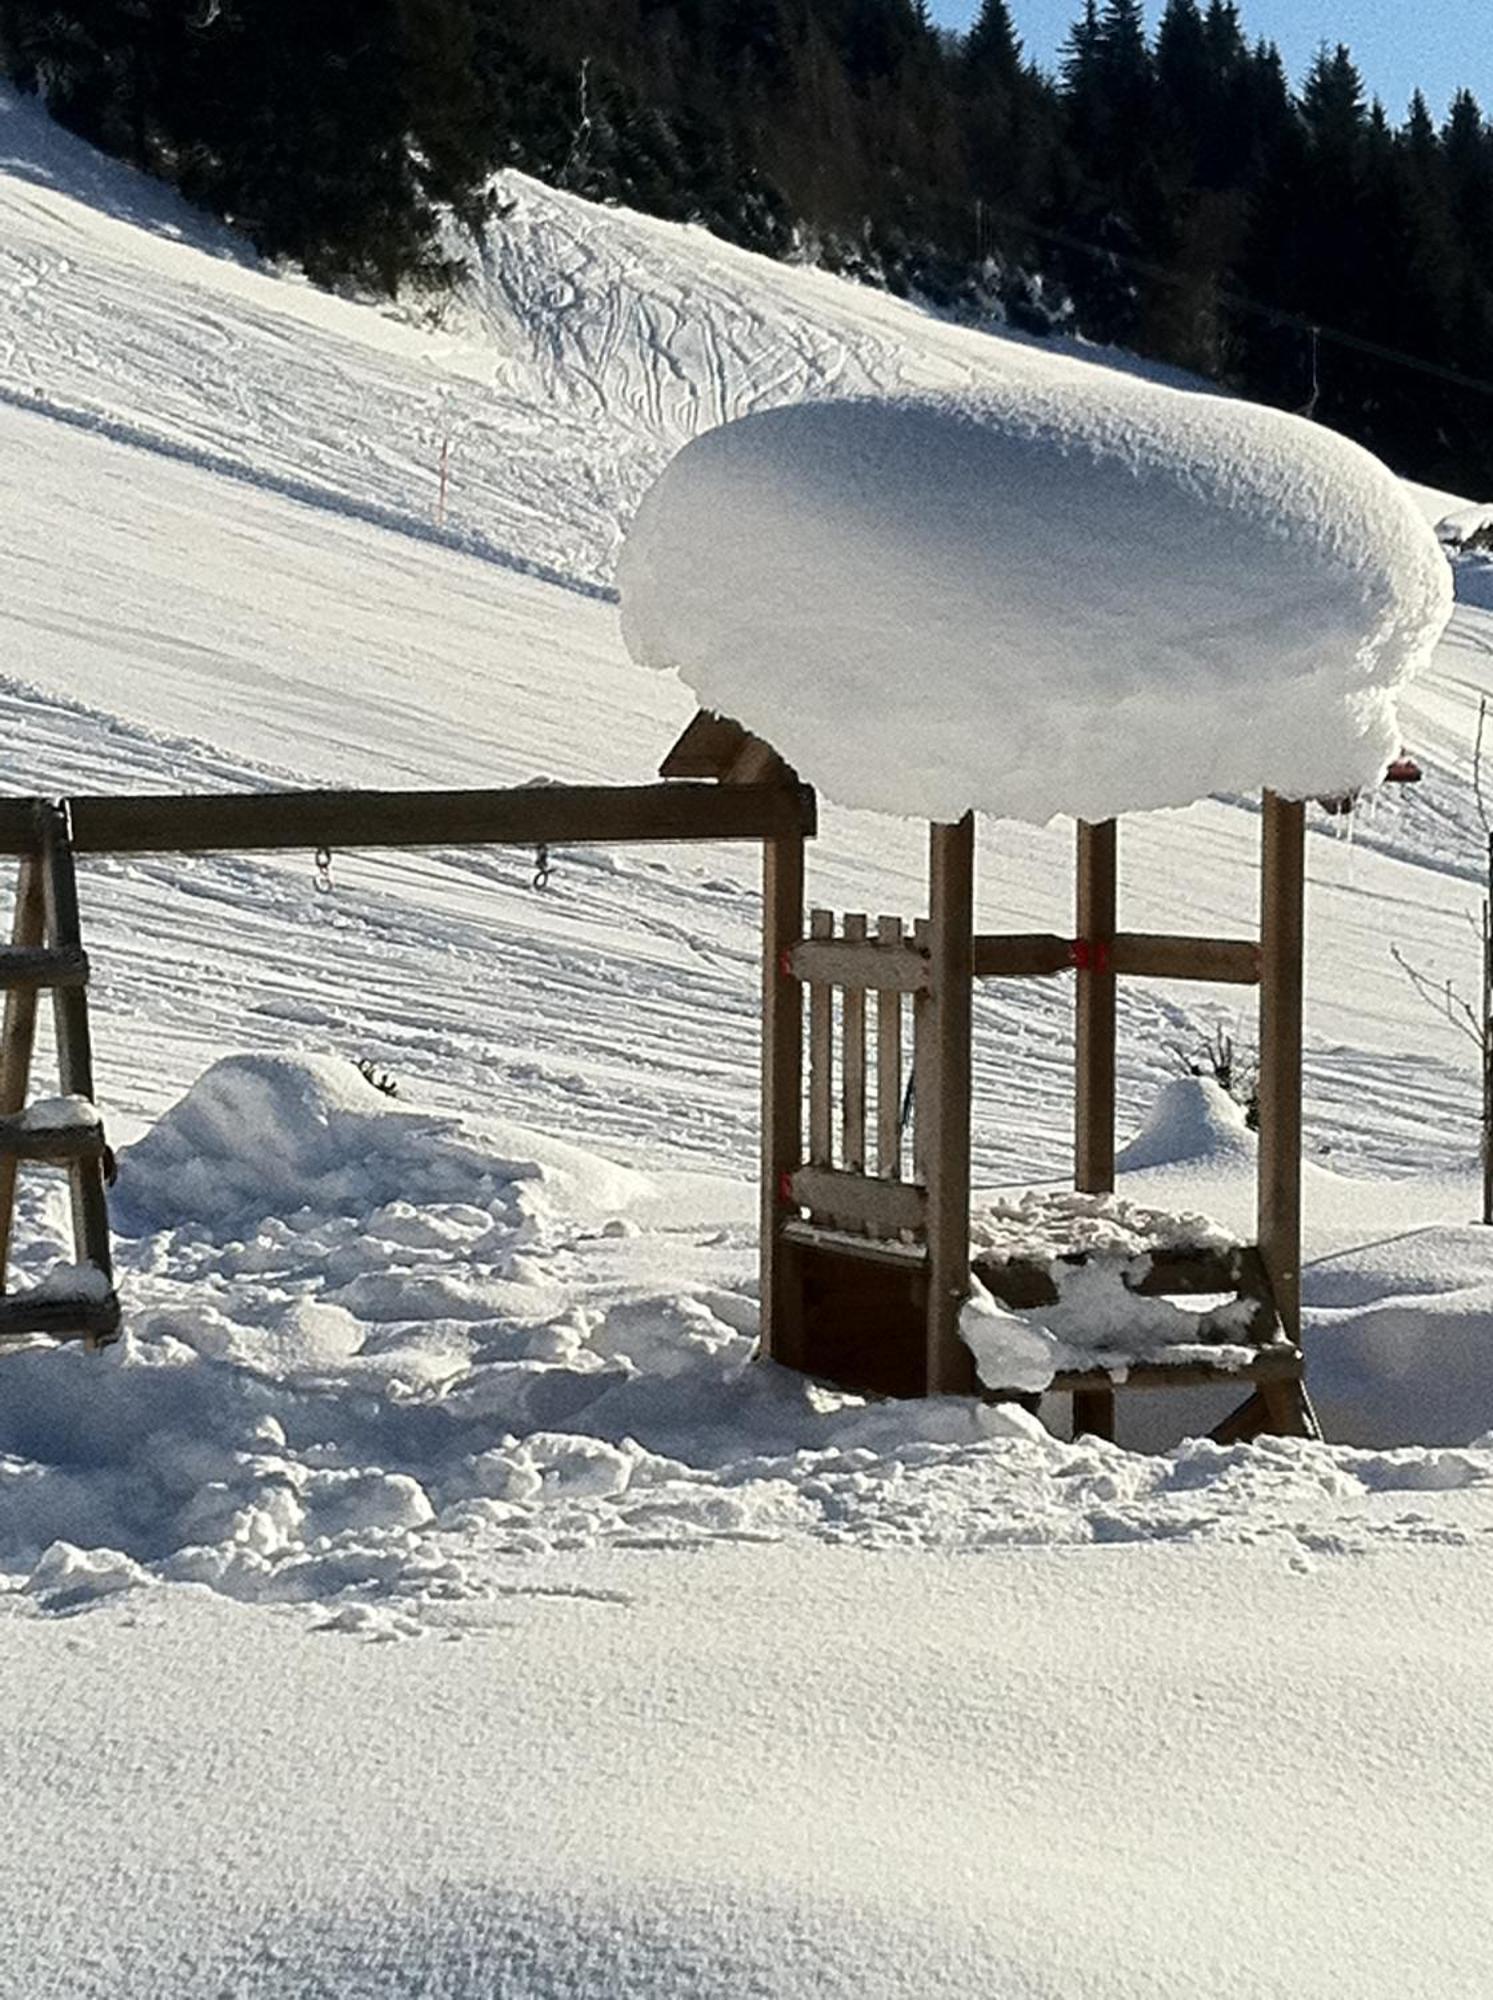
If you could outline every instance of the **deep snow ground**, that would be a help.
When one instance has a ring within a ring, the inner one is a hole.
[[[0,1886],[0,1994],[550,1994],[992,1991],[1019,1996],[1482,1992],[1487,1959],[1485,1695],[1493,1411],[1493,1255],[1471,1229],[1475,1078],[1469,1050],[1407,992],[1390,940],[1439,978],[1469,974],[1480,836],[1466,778],[1476,700],[1493,679],[1493,618],[1466,602],[1410,717],[1427,785],[1314,835],[1309,1083],[1313,1381],[1340,1447],[1187,1448],[1155,1458],[1053,1440],[962,1405],[863,1411],[752,1365],[756,864],[739,850],[562,853],[543,896],[522,853],[334,856],[334,895],[314,894],[310,858],[90,863],[83,882],[105,1110],[127,1153],[117,1209],[131,1337],[109,1356],[33,1352],[0,1361],[0,1783],[23,1810]],[[0,96],[0,696],[13,792],[647,777],[690,710],[679,690],[626,664],[607,591],[628,508],[679,439],[721,415],[806,392],[1080,365],[525,183],[462,311],[433,331],[255,269],[236,244]],[[1060,1178],[1066,1165],[1071,998],[1061,982],[981,993],[977,1165],[991,1185]],[[1254,815],[1223,802],[1126,829],[1126,923],[1240,930],[1253,918]],[[912,829],[829,810],[812,892],[836,908],[919,909],[923,855]],[[991,927],[1064,927],[1069,836],[1002,827],[984,838],[980,895]],[[1124,998],[1124,1112],[1133,1129],[1182,1048],[1236,1010],[1193,988],[1134,987]],[[1133,1191],[1247,1221],[1247,1163],[1213,1153],[1137,1175]],[[29,1179],[22,1261],[41,1269],[61,1218],[57,1190]],[[434,525],[434,466],[449,434],[455,474],[447,526]],[[360,1055],[398,1075],[392,1104],[356,1083]],[[208,1065],[243,1052],[181,1111],[157,1123]]]

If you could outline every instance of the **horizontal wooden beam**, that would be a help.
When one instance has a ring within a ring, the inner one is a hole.
[[[885,943],[872,939],[862,940],[808,940],[794,947],[790,960],[792,972],[803,982],[855,991],[914,993],[926,990],[929,983],[929,959],[925,950],[911,943]]]
[[[789,1219],[780,1229],[783,1240],[802,1249],[852,1257],[906,1273],[922,1271],[926,1266],[927,1252],[925,1243],[873,1238],[801,1219]]]
[[[974,973],[976,977],[1011,977],[1052,976],[1074,969],[1074,950],[1071,940],[1050,934],[983,934],[974,938]]]
[[[1260,979],[1260,950],[1254,941],[1119,932],[1110,944],[1088,947],[1093,968],[1124,976],[1258,986]],[[1086,948],[1078,942],[1050,934],[986,934],[975,937],[975,977],[1050,977],[1075,969]]]
[[[1118,1383],[1107,1370],[1063,1371],[1055,1375],[1049,1387],[1050,1392],[1082,1394],[1113,1387],[1137,1390],[1226,1387],[1234,1383],[1275,1383],[1300,1381],[1303,1373],[1302,1351],[1293,1345],[1282,1343],[1259,1350],[1238,1367],[1190,1361],[1173,1365],[1159,1362],[1133,1363],[1126,1368],[1123,1381]]]
[[[757,840],[813,834],[817,827],[813,791],[796,785],[729,786],[663,782],[638,786],[532,786],[500,790],[428,792],[321,791],[210,795],[78,797],[70,801],[73,850],[78,853],[184,853],[415,847]],[[23,854],[36,850],[35,801],[21,799],[0,799],[0,854]]]
[[[112,1291],[97,1297],[82,1297],[48,1293],[40,1297],[34,1292],[0,1298],[0,1344],[43,1336],[56,1341],[83,1339],[106,1343],[118,1334],[121,1316],[118,1298]]]
[[[1112,970],[1119,975],[1250,986],[1260,984],[1260,947],[1253,941],[1200,937],[1119,933],[1112,946]]]
[[[81,987],[88,983],[89,965],[86,953],[80,948],[66,950],[0,947],[0,991]]]
[[[22,1115],[0,1117],[0,1159],[44,1163],[61,1164],[102,1158],[105,1148],[103,1127],[97,1120],[51,1125],[31,1125]]]
[[[816,1216],[850,1232],[867,1231],[887,1237],[925,1229],[928,1210],[927,1192],[921,1185],[881,1180],[819,1167],[802,1167],[790,1177],[791,1202],[809,1210]]]

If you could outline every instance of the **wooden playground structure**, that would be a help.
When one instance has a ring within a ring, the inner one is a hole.
[[[21,864],[12,946],[0,953],[6,1017],[0,1047],[0,1288],[3,1292],[18,1164],[38,1159],[68,1167],[81,1283],[0,1297],[0,1342],[43,1335],[105,1343],[118,1333],[104,1192],[109,1157],[96,1115],[74,855],[751,840],[763,851],[761,1278],[763,1355],[850,1389],[891,1396],[1004,1394],[980,1382],[958,1326],[974,1277],[1012,1310],[1040,1308],[1056,1295],[1049,1265],[971,1258],[972,993],[975,979],[1076,975],[1076,1188],[1103,1195],[1115,1186],[1116,980],[1129,975],[1229,983],[1260,988],[1260,1134],[1257,1244],[1235,1252],[1158,1255],[1125,1279],[1143,1297],[1227,1296],[1247,1303],[1246,1364],[1234,1313],[1230,1362],[1169,1365],[1057,1375],[1051,1387],[1073,1396],[1075,1429],[1113,1436],[1115,1387],[1236,1386],[1249,1393],[1215,1436],[1240,1440],[1267,1431],[1315,1436],[1299,1344],[1304,805],[1266,794],[1262,811],[1262,921],[1258,940],[1135,935],[1117,930],[1117,826],[1079,827],[1074,938],[974,932],[974,818],[929,827],[928,913],[911,920],[805,910],[805,849],[817,826],[815,797],[770,747],[731,721],[702,712],[672,748],[654,785],[409,793],[329,792],[0,801],[0,852]],[[52,991],[61,1097],[85,1107],[73,1120],[27,1116],[39,991]]]
[[[1226,1442],[1270,1432],[1316,1436],[1300,1348],[1301,1128],[1305,806],[1267,793],[1262,804],[1262,918],[1259,940],[1140,935],[1117,931],[1118,829],[1114,822],[1077,829],[1075,937],[974,932],[975,819],[929,826],[929,914],[914,921],[814,910],[804,926],[805,840],[791,832],[767,841],[764,877],[762,1351],[783,1364],[849,1388],[891,1396],[1002,1394],[980,1383],[959,1322],[974,1277],[1011,1310],[1039,1308],[1057,1297],[1048,1265],[971,1256],[972,995],[976,979],[1076,975],[1075,1187],[1086,1194],[1112,1193],[1115,1173],[1117,979],[1136,975],[1260,988],[1258,1243],[1234,1252],[1177,1253],[1149,1258],[1127,1280],[1141,1297],[1226,1296],[1246,1304],[1248,1361],[1223,1360],[1126,1368],[1125,1388],[1240,1387],[1249,1392],[1215,1435]],[[771,774],[788,786],[794,774],[762,743],[733,723],[702,712],[663,763],[664,775],[730,784]],[[1051,1388],[1073,1396],[1075,1429],[1113,1437],[1117,1381],[1109,1370],[1057,1374]],[[1199,1317],[1198,1344],[1223,1343],[1207,1315]]]

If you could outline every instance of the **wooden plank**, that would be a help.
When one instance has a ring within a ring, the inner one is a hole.
[[[902,998],[900,992],[879,988],[877,1006],[877,1170],[884,1179],[900,1180],[902,1172]],[[882,952],[896,953],[902,949],[903,922],[898,917],[882,915],[878,920],[877,935]]]
[[[88,983],[89,965],[87,954],[81,950],[61,951],[13,947],[0,949],[0,991],[9,992],[24,988],[51,989],[67,986],[83,986]]]
[[[1074,969],[1073,941],[1051,934],[982,934],[975,937],[973,961],[975,977],[1046,977],[1065,973]]]
[[[867,1163],[866,1128],[867,1094],[866,1005],[864,989],[844,989],[842,997],[842,1160],[847,1171],[864,1175]],[[843,924],[846,941],[854,945],[867,946],[867,918],[862,914],[846,914]]]
[[[0,1117],[0,1159],[16,1162],[66,1164],[76,1161],[101,1159],[104,1152],[103,1129],[97,1122],[35,1127],[28,1125],[21,1116]]]
[[[809,989],[809,1162],[815,1166],[828,1168],[834,1165],[833,1136],[834,1038],[833,989],[827,984],[816,984]],[[814,910],[810,916],[811,937],[824,940],[833,934],[834,914],[825,910]]]
[[[929,977],[927,955],[914,945],[896,940],[853,939],[848,935],[843,939],[813,940],[800,944],[792,953],[792,971],[802,981],[836,986],[848,991],[902,994],[925,990]]]
[[[1117,825],[1112,821],[1096,825],[1081,823],[1078,828],[1076,925],[1080,949],[1089,959],[1079,966],[1076,1011],[1075,1187],[1082,1193],[1103,1194],[1113,1192],[1115,1181],[1116,988],[1112,962],[1117,913]]]
[[[1301,1330],[1301,1220],[1305,826],[1305,805],[1267,792],[1264,802],[1262,852],[1262,975],[1260,999],[1258,1238],[1282,1325],[1290,1338],[1299,1339]]]
[[[794,1172],[790,1182],[793,1201],[823,1221],[853,1233],[863,1231],[874,1237],[895,1239],[900,1233],[924,1230],[928,1217],[928,1195],[924,1189],[905,1183],[896,1183],[810,1166]]]
[[[0,1115],[13,1115],[22,1111],[28,1096],[38,1004],[37,988],[28,985],[11,988],[6,995],[3,1024],[0,1028]],[[14,950],[28,954],[40,947],[45,934],[45,907],[39,859],[27,856],[20,864],[12,937]],[[0,1159],[0,1295],[5,1292],[18,1163],[13,1159]]]
[[[974,819],[968,814],[956,825],[935,825],[931,828],[929,953],[932,971],[927,1039],[930,1046],[926,1073],[931,1129],[927,1153],[929,1273],[927,1339],[927,1394],[966,1393],[973,1385],[972,1359],[959,1336],[959,1317],[969,1293],[969,1237],[972,1046]]]
[[[722,780],[748,740],[748,733],[743,726],[713,711],[703,709],[698,711],[661,763],[658,774],[664,779]]]
[[[1259,985],[1261,972],[1260,947],[1252,941],[1199,937],[1120,933],[1113,938],[1112,967],[1116,975],[1248,986]]]
[[[52,1294],[39,1298],[31,1292],[0,1299],[0,1342],[42,1336],[55,1340],[82,1338],[99,1344],[113,1339],[120,1327],[120,1305],[112,1291],[99,1298],[83,1298]]]
[[[425,847],[495,844],[536,845],[763,839],[814,833],[817,809],[811,789],[797,785],[726,785],[668,782],[641,786],[531,786],[502,790],[439,792],[310,791],[237,795],[94,797],[71,801],[74,851],[79,854]],[[0,799],[0,853],[23,854],[35,848],[34,801]]]
[[[793,1293],[793,1274],[781,1240],[781,1228],[791,1206],[785,1195],[788,1179],[802,1161],[803,995],[799,981],[784,969],[786,958],[802,932],[805,864],[803,838],[795,834],[764,843],[762,971],[760,1281],[761,1318],[760,1353],[790,1366],[800,1365],[798,1348],[801,1320]]]
[[[931,1049],[931,993],[926,986],[914,996],[913,1014],[912,1092],[913,1159],[914,1180],[927,1185],[927,1154],[930,1129],[930,1086],[927,1073]],[[914,922],[914,939],[916,947],[926,955],[929,949],[930,927],[928,919],[920,918]]]
[[[81,927],[67,809],[58,805],[44,804],[37,809],[37,830],[41,844],[42,877],[48,940],[55,949],[81,949]],[[94,1101],[96,1095],[86,992],[80,988],[55,989],[52,996],[60,1094]],[[112,1277],[112,1253],[103,1176],[98,1158],[73,1159],[68,1171],[77,1259]]]
[[[866,1237],[858,1232],[842,1230],[820,1223],[792,1218],[783,1224],[782,1235],[785,1242],[807,1249],[828,1252],[905,1271],[921,1270],[926,1263],[926,1247],[924,1243]]]
[[[1108,1370],[1060,1371],[1049,1386],[1052,1392],[1069,1394],[1109,1388],[1120,1388],[1141,1391],[1227,1386],[1231,1384],[1298,1383],[1303,1368],[1299,1349],[1289,1345],[1260,1349],[1239,1367],[1190,1361],[1173,1365],[1158,1362],[1130,1363],[1124,1370],[1124,1381],[1117,1384]]]

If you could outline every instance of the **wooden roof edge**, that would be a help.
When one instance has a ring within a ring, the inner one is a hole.
[[[707,709],[699,710],[659,766],[660,776],[667,779],[711,779],[724,784],[769,784],[798,785],[798,775],[772,747],[736,721]]]

